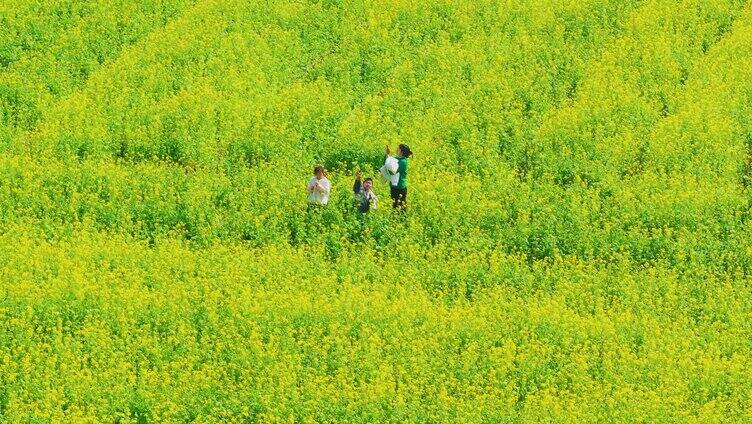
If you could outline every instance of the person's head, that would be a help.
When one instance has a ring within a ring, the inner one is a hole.
[[[371,190],[373,185],[373,181],[372,178],[368,177],[370,178],[365,178],[363,181],[363,186],[364,190],[369,191]]]
[[[412,152],[409,147],[405,144],[399,144],[397,153],[400,156],[408,158],[412,156]]]
[[[326,176],[326,172],[324,167],[320,165],[314,167],[314,172],[313,170],[314,175],[317,179],[321,179]]]

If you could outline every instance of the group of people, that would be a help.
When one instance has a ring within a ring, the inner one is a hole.
[[[412,152],[406,144],[399,144],[396,157],[392,156],[388,145],[385,150],[386,160],[380,170],[383,177],[390,185],[390,192],[393,208],[405,211],[407,203],[407,189],[408,159],[412,156]],[[326,175],[326,169],[322,166],[315,166],[314,174],[307,186],[308,198],[309,205],[318,206],[324,206],[328,204],[331,188],[331,184]],[[353,192],[357,201],[358,209],[362,214],[378,208],[378,199],[373,187],[373,179],[370,177],[363,179],[361,171],[357,171],[353,188]]]

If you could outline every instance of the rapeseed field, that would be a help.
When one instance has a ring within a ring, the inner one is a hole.
[[[0,422],[301,422],[752,422],[752,4],[742,0],[429,0],[319,1],[157,0],[0,0]],[[380,176],[387,145],[394,153],[400,144],[410,147],[406,210],[392,208],[389,184]],[[325,166],[331,187],[326,206],[308,206],[306,186],[316,165]],[[379,207],[362,214],[352,195],[357,173],[373,178]]]

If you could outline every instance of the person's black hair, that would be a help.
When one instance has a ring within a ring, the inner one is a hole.
[[[314,167],[314,174],[318,173],[319,171],[322,172],[323,175],[326,175],[326,172],[324,166],[318,165]]]
[[[368,181],[373,182],[373,179],[370,177],[368,177],[364,179],[363,182],[367,182]]]
[[[399,144],[399,148],[402,152],[403,156],[408,158],[412,156],[413,153],[412,152],[409,147],[405,144]]]

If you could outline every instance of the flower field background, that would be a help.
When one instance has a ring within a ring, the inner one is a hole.
[[[752,3],[739,0],[310,1],[0,0],[0,422],[751,422],[752,415]],[[387,209],[388,186],[376,184],[383,208],[362,218],[352,206],[350,188],[356,168],[375,175],[385,144],[411,146],[409,211],[405,218]],[[305,184],[317,162],[328,166],[333,186],[331,205],[319,215],[306,212]]]

